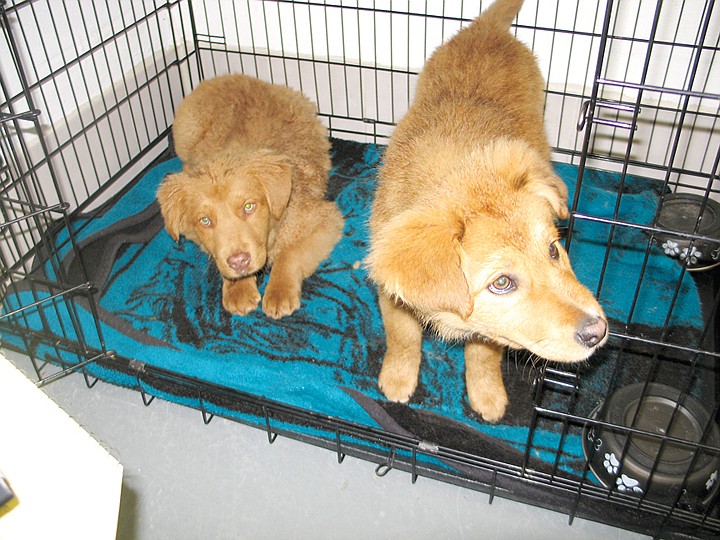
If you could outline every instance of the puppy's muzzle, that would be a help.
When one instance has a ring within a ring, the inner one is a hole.
[[[250,265],[251,261],[251,255],[247,252],[239,252],[232,255],[228,257],[226,261],[228,266],[232,269],[242,274],[246,273]]]
[[[576,335],[578,342],[588,348],[593,348],[604,340],[607,334],[608,329],[607,322],[601,317],[593,317],[586,320]]]

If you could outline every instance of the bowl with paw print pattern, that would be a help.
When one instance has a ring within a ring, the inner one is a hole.
[[[720,203],[710,198],[695,194],[685,193],[672,193],[665,195],[657,220],[657,227],[661,230],[655,231],[655,239],[665,254],[676,259],[693,271],[713,266],[720,261]]]
[[[590,416],[599,423],[587,422],[583,435],[583,450],[591,471],[604,486],[615,492],[641,497],[657,502],[693,509],[707,506],[715,497],[720,487],[720,430],[705,407],[696,399],[664,384],[652,383],[639,383],[622,387],[610,396],[606,403],[599,405]]]

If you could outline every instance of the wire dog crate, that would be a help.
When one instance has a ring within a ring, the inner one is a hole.
[[[347,453],[378,463],[378,475],[395,468],[481,490],[606,523],[660,537],[717,537],[720,533],[718,494],[720,462],[720,353],[718,329],[720,232],[720,9],[713,0],[683,2],[604,0],[527,0],[512,30],[533,49],[546,80],[545,119],[555,162],[572,177],[572,216],[567,224],[566,248],[611,318],[611,339],[599,358],[586,366],[525,365],[523,353],[510,353],[508,370],[526,380],[532,390],[527,421],[514,422],[522,437],[511,442],[513,459],[488,455],[467,426],[455,429],[466,443],[447,446],[429,434],[364,425],[337,415],[226,387],[219,382],[156,366],[145,357],[120,351],[115,334],[104,326],[97,270],[82,254],[97,226],[152,168],[172,157],[170,134],[175,107],[201,80],[225,73],[244,73],[300,90],[315,102],[331,137],[375,148],[385,144],[410,103],[419,70],[432,51],[481,12],[481,0],[418,2],[396,0],[260,1],[188,0],[92,1],[7,0],[0,2],[0,208],[3,345],[29,355],[42,382],[79,370],[89,386],[109,372],[122,374],[120,383],[138,389],[147,405],[158,395],[201,410],[206,423],[219,414],[266,429],[271,443],[279,433],[333,449],[341,460]],[[604,239],[589,256],[583,242],[592,230]],[[118,265],[137,255],[121,248]]]

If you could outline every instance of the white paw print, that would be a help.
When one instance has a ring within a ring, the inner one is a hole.
[[[678,256],[680,252],[679,246],[677,242],[670,240],[668,240],[661,245],[666,255],[673,257]]]
[[[710,491],[716,482],[718,477],[718,472],[716,469],[710,476],[706,482],[705,486],[707,491]]]
[[[604,457],[603,466],[606,468],[607,472],[613,475],[617,475],[619,471],[619,466],[620,464],[616,457],[614,453],[606,453]]]
[[[684,248],[680,254],[680,260],[686,260],[687,263],[692,264],[696,264],[698,260],[702,258],[702,253],[693,246],[693,247]]]
[[[624,492],[642,494],[643,490],[640,487],[638,481],[623,474],[618,478],[616,480],[616,484],[619,492]]]

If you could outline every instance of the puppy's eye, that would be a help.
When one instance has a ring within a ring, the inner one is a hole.
[[[250,214],[254,211],[256,207],[256,202],[252,202],[248,201],[250,202],[246,202],[243,208],[243,210],[246,214]]]
[[[204,216],[199,219],[199,223],[203,226],[205,227],[209,227],[212,225],[212,221],[206,216]]]
[[[558,260],[559,258],[559,250],[555,242],[554,242],[550,244],[549,249],[549,253],[550,257],[554,260]]]
[[[502,275],[493,281],[488,287],[491,292],[498,295],[505,294],[509,293],[515,289],[515,284],[513,280],[508,276]]]

